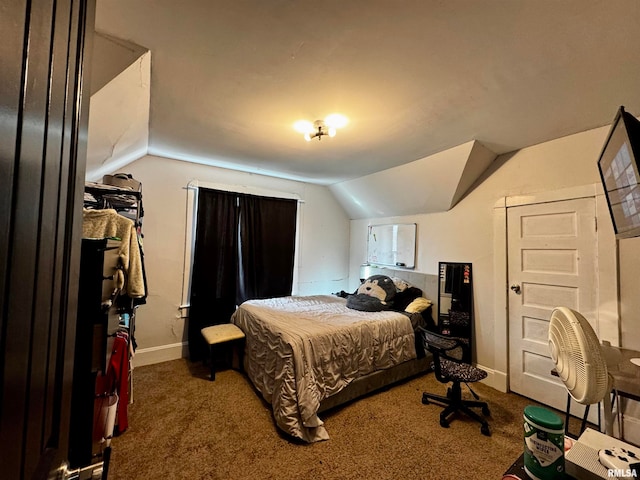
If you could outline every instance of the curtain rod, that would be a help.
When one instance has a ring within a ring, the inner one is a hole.
[[[259,196],[266,196],[279,198],[294,199],[298,201],[298,203],[306,203],[297,193],[284,192],[266,189],[259,187],[243,185],[236,185],[212,183],[203,182],[202,186],[198,180],[191,180],[183,189],[196,191],[200,188],[206,188],[230,192],[237,193],[246,193]]]

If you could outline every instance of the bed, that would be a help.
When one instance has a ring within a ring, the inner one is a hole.
[[[286,433],[305,442],[327,440],[329,436],[318,413],[386,385],[429,370],[430,359],[421,348],[416,349],[416,337],[414,332],[418,325],[425,326],[425,316],[420,313],[388,310],[372,312],[359,311],[347,307],[347,299],[329,294],[313,296],[296,296],[248,301],[239,306],[231,319],[246,335],[244,362],[245,372],[257,390],[271,406],[277,426]]]

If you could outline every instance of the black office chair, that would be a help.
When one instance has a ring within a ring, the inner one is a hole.
[[[487,377],[487,372],[461,360],[465,344],[458,339],[445,336],[420,328],[425,347],[433,354],[432,368],[434,369],[437,380],[443,383],[452,382],[452,386],[448,387],[446,396],[438,395],[427,392],[423,393],[422,404],[428,404],[432,401],[446,407],[440,414],[440,426],[449,427],[449,417],[460,411],[464,413],[481,424],[481,433],[487,436],[491,436],[488,421],[470,408],[481,408],[483,416],[490,416],[490,411],[486,402],[479,401],[479,397],[467,384],[479,381]],[[476,400],[462,399],[461,383],[465,383]]]

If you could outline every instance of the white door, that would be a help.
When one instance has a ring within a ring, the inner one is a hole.
[[[509,372],[510,387],[513,391],[562,411],[566,409],[567,391],[562,382],[550,373],[555,365],[550,357],[548,342],[548,329],[551,312],[557,306],[565,306],[581,312],[587,319],[597,318],[597,283],[596,278],[597,246],[594,197],[512,207],[507,209],[508,251],[509,309]],[[575,401],[572,405],[572,413],[582,417],[583,407],[575,408]]]

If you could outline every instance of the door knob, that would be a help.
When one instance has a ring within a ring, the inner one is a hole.
[[[510,289],[515,292],[513,293],[520,294],[521,289],[520,286],[520,285],[515,284],[510,287]]]

